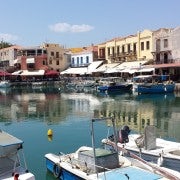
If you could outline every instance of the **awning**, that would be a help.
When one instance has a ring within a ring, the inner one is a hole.
[[[139,72],[150,72],[155,70],[155,68],[142,68],[137,71]]]
[[[87,73],[87,67],[80,67],[82,68],[79,67],[77,68],[70,68],[66,70],[61,72],[60,74],[77,74],[82,75]]]
[[[138,61],[126,62],[125,62],[121,64],[116,67],[117,71],[119,68],[120,73],[122,69],[126,69],[126,68],[130,69],[135,68],[142,68],[140,67],[148,62],[148,60],[144,60],[142,61],[136,60]]]
[[[4,71],[0,71],[0,76],[10,76],[12,74]]]
[[[21,63],[21,60],[19,59],[15,59],[13,62],[14,64]]]
[[[18,71],[16,71],[11,74],[13,75],[19,75],[24,71],[20,70]]]
[[[92,72],[93,72],[104,62],[102,61],[96,61],[92,62],[88,67],[87,70],[87,74],[92,74]]]
[[[45,71],[44,75],[49,76],[59,76],[60,73],[58,71],[52,70],[49,70]]]
[[[23,70],[23,72],[19,75],[24,76],[43,76],[45,71],[43,70],[39,70],[33,71]]]
[[[101,73],[108,71],[108,70],[113,68],[119,65],[119,63],[114,63],[110,64],[104,64],[92,72],[103,72]]]
[[[172,63],[168,64],[155,64],[150,66],[154,68],[156,69],[161,68],[168,68],[172,67],[173,68],[180,67],[180,63]]]
[[[27,61],[25,62],[30,64],[31,63],[35,63],[35,59],[33,58],[28,58],[25,60]]]

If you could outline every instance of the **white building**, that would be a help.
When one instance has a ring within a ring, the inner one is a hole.
[[[21,46],[10,46],[12,47],[8,47],[6,48],[0,49],[0,60],[1,64],[4,64],[2,65],[6,67],[10,66],[14,66],[15,61],[17,58],[17,52],[20,48],[21,50]]]
[[[72,54],[71,57],[71,67],[79,67],[88,66],[89,64],[93,62],[93,52],[92,52],[82,51],[84,52]]]
[[[173,59],[175,63],[180,63],[180,27],[176,27],[178,28],[173,29],[170,34],[170,42],[172,54],[172,59]]]

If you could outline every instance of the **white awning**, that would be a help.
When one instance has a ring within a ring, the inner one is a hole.
[[[139,72],[150,72],[155,70],[155,68],[142,68],[137,71]]]
[[[10,74],[14,75],[19,75],[24,71],[20,70],[18,71],[16,71]]]
[[[104,64],[92,72],[104,72],[108,71],[108,70],[113,68],[119,65],[119,63],[114,63],[110,64]]]
[[[87,74],[92,74],[92,72],[93,72],[104,62],[102,61],[95,61],[93,62],[88,66],[87,71],[88,69]]]
[[[119,69],[121,73],[122,68],[123,69],[128,68],[128,69],[135,68],[142,68],[140,67],[149,61],[147,60],[139,61],[138,59],[137,61],[127,62],[125,62],[121,64],[116,67],[117,71]]]
[[[26,76],[43,76],[45,71],[43,70],[39,70],[33,71],[23,70],[23,72],[19,75]]]
[[[82,75],[87,73],[87,67],[79,67],[77,68],[70,68],[66,70],[61,72],[60,74],[78,74]]]
[[[122,73],[127,73],[132,74],[138,71],[137,69],[132,69],[134,68],[130,69],[132,68],[126,68],[120,71]]]
[[[35,59],[33,58],[27,58],[26,61],[26,63],[35,63]]]
[[[14,64],[21,63],[21,60],[19,59],[15,59],[13,62]]]

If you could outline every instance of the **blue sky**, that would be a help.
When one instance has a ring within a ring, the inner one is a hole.
[[[115,37],[119,37],[137,33],[137,31],[142,31],[145,29],[155,30],[162,27],[171,28],[180,26],[180,0],[104,0],[30,0],[32,1],[24,0],[5,0],[0,2],[0,39],[11,43],[26,46],[36,46],[40,45],[44,42],[53,43],[57,43],[66,47],[77,47],[88,46],[92,44],[98,44]]]

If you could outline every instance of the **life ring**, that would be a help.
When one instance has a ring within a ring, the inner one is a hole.
[[[62,169],[58,163],[56,163],[55,165],[54,163],[53,170],[53,175],[56,177],[54,178],[59,178],[62,172]]]

